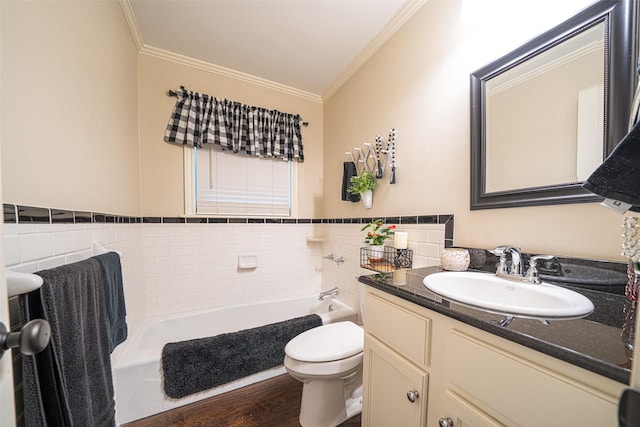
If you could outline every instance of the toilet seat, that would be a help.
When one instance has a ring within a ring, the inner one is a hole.
[[[348,358],[363,352],[364,342],[364,334],[363,329],[354,323],[349,321],[344,321],[320,326],[309,330],[295,337],[286,345],[285,350],[286,355],[295,360],[306,362],[329,362]]]
[[[362,367],[363,357],[364,353],[362,352],[353,356],[343,359],[327,362],[311,362],[295,360],[285,354],[284,365],[288,373],[295,378],[304,383],[310,380],[332,380],[345,378],[351,376]]]

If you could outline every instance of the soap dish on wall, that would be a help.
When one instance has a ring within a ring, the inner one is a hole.
[[[244,254],[240,254],[238,257],[238,269],[254,269],[258,267],[258,261],[257,263],[258,258],[257,253],[248,253]]]

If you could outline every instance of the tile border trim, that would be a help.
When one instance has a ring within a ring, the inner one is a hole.
[[[47,208],[3,203],[4,224],[59,224],[98,223],[131,224],[139,223],[150,224],[290,224],[365,224],[379,217],[323,218],[297,218],[221,217],[137,217],[82,211],[75,211],[53,208]],[[432,214],[428,215],[396,216],[382,217],[386,223],[399,225],[422,224],[445,224],[445,248],[453,245],[454,214]]]

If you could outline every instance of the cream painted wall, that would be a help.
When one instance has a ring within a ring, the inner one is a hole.
[[[180,215],[183,211],[182,148],[162,142],[162,134],[175,99],[166,96],[166,90],[182,85],[195,90],[252,104],[299,113],[312,125],[303,129],[307,160],[299,169],[300,195],[299,217],[340,217],[429,213],[455,213],[455,244],[486,247],[507,242],[520,245],[528,251],[619,260],[619,216],[594,204],[474,211],[469,211],[469,73],[512,49],[541,31],[525,33],[523,20],[503,20],[495,24],[484,19],[480,26],[460,21],[460,2],[431,0],[324,105],[316,102],[145,55],[138,55],[117,2],[2,2],[2,158],[4,202],[131,215]],[[392,187],[385,181],[376,192],[372,211],[339,199],[344,152],[393,128],[398,128],[398,183]],[[140,154],[137,143],[139,122]]]
[[[524,251],[603,259],[620,260],[620,216],[601,207],[598,203],[470,211],[469,73],[500,57],[555,23],[542,28],[526,27],[526,23],[512,15],[491,21],[490,16],[479,22],[461,21],[461,1],[429,0],[352,78],[324,103],[324,211],[335,217],[368,216],[387,216],[408,214],[455,213],[455,244],[486,248],[507,243],[521,246]],[[391,126],[398,130],[397,157],[397,184],[391,185],[384,179],[374,193],[373,209],[365,210],[361,204],[340,201],[342,164],[346,159],[343,153],[366,141],[372,142],[376,134],[386,135]]]
[[[76,1],[2,1],[1,37],[2,41],[2,145],[3,201],[12,203],[136,216],[140,214],[137,95],[137,50],[117,1],[80,2]]]
[[[304,120],[311,124],[307,127],[302,127],[305,161],[298,164],[298,217],[303,218],[317,217],[321,215],[323,149],[322,106],[320,102],[274,90],[267,87],[234,79],[200,69],[141,53],[139,57],[141,169],[142,192],[142,208],[144,216],[175,216],[184,214],[183,146],[163,142],[164,131],[177,98],[167,96],[168,89],[178,89],[181,85],[190,90],[253,105],[301,115]]]

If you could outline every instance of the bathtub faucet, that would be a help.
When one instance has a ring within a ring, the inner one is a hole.
[[[338,295],[339,292],[337,287],[334,287],[334,288],[327,291],[321,292],[319,296],[319,300],[324,300],[325,297],[331,295]]]

